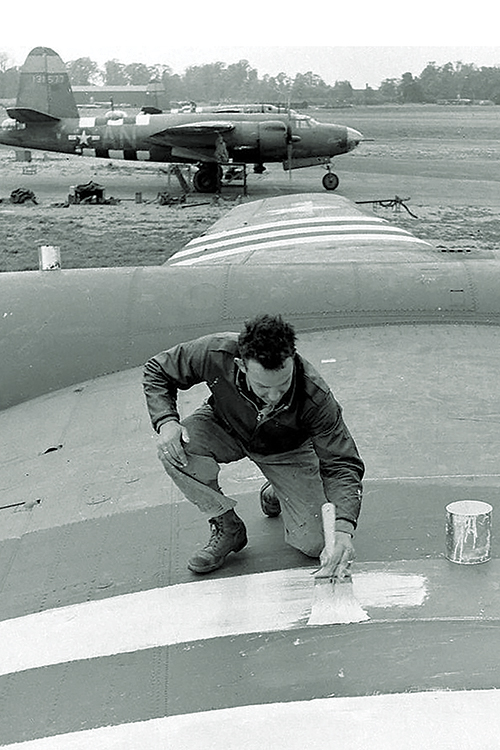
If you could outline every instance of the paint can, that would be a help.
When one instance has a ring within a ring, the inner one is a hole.
[[[44,245],[39,248],[39,270],[44,271],[61,269],[61,262],[60,247],[56,246],[46,246]]]
[[[447,515],[446,522],[446,555],[449,560],[456,563],[468,565],[482,563],[488,561],[491,555],[491,528],[492,506],[482,501],[468,499],[453,502],[446,506]]]

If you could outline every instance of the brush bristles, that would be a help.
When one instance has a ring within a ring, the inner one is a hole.
[[[352,623],[368,620],[369,616],[354,596],[352,581],[338,582],[332,583],[332,579],[324,578],[317,578],[315,583],[313,604],[308,624],[313,625],[319,624]]]

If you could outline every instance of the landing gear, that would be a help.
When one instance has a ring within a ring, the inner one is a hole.
[[[217,164],[203,164],[194,175],[193,180],[194,189],[198,192],[205,193],[215,193],[220,192],[220,181],[222,177],[222,168]]]
[[[328,171],[326,175],[323,176],[322,183],[324,188],[329,191],[333,191],[338,187],[339,183],[339,177],[335,173]]]

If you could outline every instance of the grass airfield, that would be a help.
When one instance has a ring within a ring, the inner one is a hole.
[[[137,167],[118,162],[34,152],[31,165],[16,162],[12,150],[0,147],[0,167],[2,171],[0,241],[0,271],[32,270],[38,267],[38,247],[43,244],[60,246],[64,267],[92,267],[161,264],[219,218],[239,200],[250,201],[272,195],[303,192],[322,192],[323,167],[294,170],[290,176],[277,164],[269,165],[265,175],[256,175],[249,169],[247,198],[242,198],[242,183],[223,187],[222,200],[199,194],[188,195],[188,207],[158,205],[158,194],[166,190],[174,197],[181,193],[175,177],[168,179],[163,165],[144,165]],[[337,193],[355,201],[388,199],[397,196],[410,199],[408,205],[419,218],[414,220],[404,210],[378,209],[378,214],[414,232],[417,236],[452,249],[464,245],[493,247],[500,231],[500,140],[497,136],[500,108],[493,106],[465,106],[407,105],[308,111],[311,115],[325,121],[334,121],[359,129],[367,139],[352,153],[335,158],[333,169],[341,177]],[[115,206],[64,206],[71,185],[86,183],[92,179],[105,187],[107,197],[114,196],[122,202]],[[9,194],[20,186],[34,191],[39,204],[10,205]],[[134,203],[135,193],[140,192],[144,203]]]

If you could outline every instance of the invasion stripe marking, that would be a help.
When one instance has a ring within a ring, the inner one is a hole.
[[[253,750],[271,747],[275,750],[300,750],[326,747],[325,738],[342,737],[341,750],[402,750],[420,750],[437,746],[440,750],[468,750],[497,747],[500,733],[500,690],[438,691],[365,696],[318,698],[307,701],[295,701],[242,706],[154,719],[63,734],[4,746],[5,750],[108,750],[112,748],[122,750],[181,748],[185,750],[208,750],[212,748],[243,748]]]
[[[258,244],[249,244],[239,247],[213,253],[206,253],[195,258],[177,261],[177,255],[171,258],[167,265],[191,265],[197,263],[202,263],[208,260],[218,259],[242,253],[250,254],[259,250],[263,250],[279,248],[283,249],[297,244],[297,239],[284,239]],[[346,234],[335,237],[335,243],[352,241],[359,242],[407,242],[429,246],[425,241],[416,239],[412,236],[398,236],[398,237],[374,234],[361,234],[345,235]],[[300,237],[300,245],[329,243],[332,240],[331,236],[322,237],[314,236],[312,237]]]
[[[207,239],[196,246],[189,246],[184,250],[177,252],[177,257],[183,257],[207,250],[219,247],[229,247],[230,245],[261,241],[282,237],[286,237],[321,236],[325,234],[336,238],[345,234],[347,236],[355,232],[379,234],[389,234],[394,237],[409,236],[414,240],[413,236],[403,230],[398,230],[388,226],[371,226],[369,227],[353,225],[348,227],[318,227],[314,228],[308,227],[298,227],[294,229],[285,229],[278,231],[258,233],[251,234],[244,238],[240,237],[235,238],[227,237],[222,240],[215,241]]]
[[[73,605],[0,622],[0,675],[75,660],[92,658],[185,642],[247,633],[291,629],[306,622],[311,607],[314,585],[310,570],[301,568],[182,584]],[[383,570],[377,569],[354,575],[356,594],[365,607],[406,607],[421,606],[426,596],[426,577],[418,574],[400,574],[400,564],[392,572],[388,563]]]
[[[331,219],[319,218],[294,220],[257,225],[252,225],[232,230],[227,230],[213,233],[209,232],[201,236],[190,241],[187,247],[227,238],[264,233],[277,229],[280,230],[319,225],[322,227],[338,227],[363,224],[377,224],[391,226],[382,220],[373,219],[368,217],[357,217],[350,219]]]

